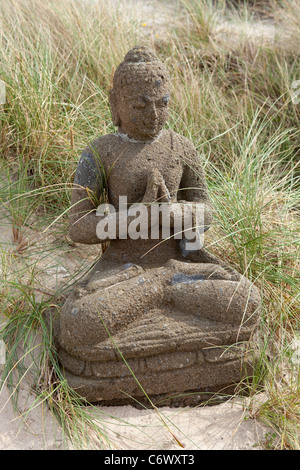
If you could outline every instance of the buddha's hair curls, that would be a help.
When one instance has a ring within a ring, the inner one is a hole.
[[[128,52],[123,60],[116,69],[113,80],[113,89],[118,90],[123,87],[123,85],[145,81],[149,82],[153,80],[157,82],[158,79],[162,83],[171,79],[166,68],[163,64],[157,57],[152,50],[145,46],[136,46]]]

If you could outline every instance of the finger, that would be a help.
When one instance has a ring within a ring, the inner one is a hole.
[[[170,194],[167,188],[165,186],[164,188],[160,187],[159,196],[159,201],[162,202],[170,202],[171,200]]]
[[[171,200],[170,192],[169,191],[167,187],[164,179],[161,174],[160,194],[162,203],[163,202],[170,202]]]

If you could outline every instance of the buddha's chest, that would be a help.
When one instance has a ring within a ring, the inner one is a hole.
[[[129,204],[141,202],[146,192],[148,177],[153,170],[158,170],[162,177],[170,194],[176,194],[179,188],[183,170],[182,160],[181,156],[176,154],[173,150],[154,144],[141,146],[132,144],[118,149],[118,154],[110,155],[110,167],[108,170],[108,191],[110,203],[117,208],[120,196],[126,196]]]

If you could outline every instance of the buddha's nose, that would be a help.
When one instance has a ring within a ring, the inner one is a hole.
[[[149,118],[151,118],[151,120],[156,120],[158,117],[157,109],[155,103],[152,103],[149,110]]]

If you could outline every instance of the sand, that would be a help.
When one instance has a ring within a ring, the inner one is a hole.
[[[210,450],[263,450],[270,429],[249,416],[239,399],[233,399],[219,405],[196,408],[160,408],[160,416],[154,410],[139,410],[131,406],[109,407],[96,407],[92,410],[94,419],[105,432],[109,439],[105,444],[94,440],[91,432],[91,442],[84,445],[84,449],[142,450]],[[17,412],[14,408],[6,386],[4,386],[0,395],[0,450],[50,450],[73,449],[77,446],[72,444],[65,437],[60,427],[53,417],[46,403],[36,403],[35,397],[26,386],[22,385],[19,396],[19,406],[21,411]]]

